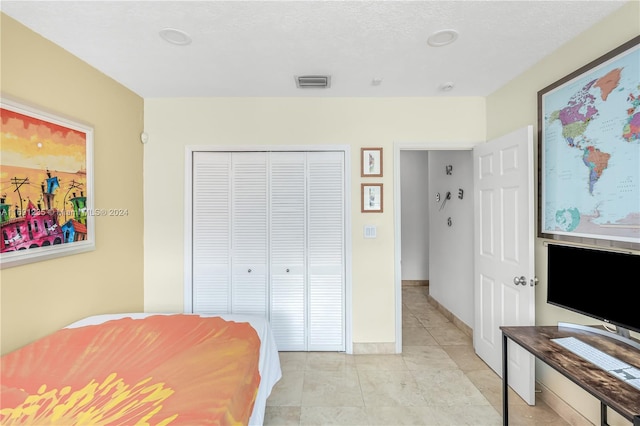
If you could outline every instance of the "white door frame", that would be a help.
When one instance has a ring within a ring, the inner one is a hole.
[[[402,353],[402,285],[401,262],[401,182],[400,159],[400,151],[421,151],[440,150],[444,151],[465,150],[471,150],[475,146],[483,142],[441,142],[435,141],[433,142],[419,142],[415,143],[395,142],[394,147],[394,237],[395,244],[394,251],[394,272],[395,294],[395,353]]]
[[[192,300],[193,296],[191,263],[192,265],[192,218],[191,213],[192,201],[192,191],[193,153],[197,151],[239,152],[248,151],[304,151],[308,152],[315,151],[343,151],[345,158],[344,168],[345,184],[344,216],[345,220],[345,345],[346,353],[353,354],[352,323],[352,211],[351,176],[352,169],[351,164],[351,147],[347,145],[248,145],[234,146],[212,145],[191,145],[185,147],[185,158],[184,175],[185,189],[184,212],[184,312],[189,313],[193,312]]]

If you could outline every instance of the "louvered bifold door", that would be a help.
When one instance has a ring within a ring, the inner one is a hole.
[[[306,299],[305,294],[306,223],[305,152],[272,152],[270,159],[270,284],[271,288],[270,321],[279,351],[302,351],[306,349],[305,314]]]
[[[192,277],[193,313],[229,313],[231,308],[230,299],[231,289],[230,246],[230,199],[231,153],[193,152],[193,167],[192,256]]]
[[[344,173],[344,154],[340,152],[312,152],[307,155],[308,167],[308,283],[308,351],[345,351],[345,286]]]
[[[249,314],[267,317],[268,307],[267,268],[268,250],[267,243],[267,208],[268,186],[267,163],[267,152],[235,152],[232,157],[232,280],[232,314]]]

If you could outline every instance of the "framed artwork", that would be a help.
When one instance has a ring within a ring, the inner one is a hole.
[[[379,213],[383,212],[383,184],[367,184],[363,183],[361,186],[361,213]]]
[[[578,242],[590,242],[604,239],[610,246],[640,249],[640,35],[538,92],[538,151],[539,157],[538,190],[538,233],[539,237]]]
[[[361,177],[383,177],[383,148],[361,148]]]
[[[0,224],[1,228],[0,249],[0,265],[4,268],[87,251],[95,249],[95,217],[104,213],[93,209],[93,128],[8,99],[2,98],[0,102],[0,114],[2,125],[0,140]]]

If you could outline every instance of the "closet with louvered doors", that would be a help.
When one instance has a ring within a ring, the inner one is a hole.
[[[210,152],[193,152],[192,286],[193,310],[198,313],[240,313],[266,316],[270,321],[280,351],[343,351],[345,347],[345,269],[344,152],[320,152]]]

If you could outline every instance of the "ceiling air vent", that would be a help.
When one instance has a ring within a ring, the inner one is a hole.
[[[331,76],[311,75],[309,76],[296,76],[296,84],[298,88],[329,88],[330,86]]]

